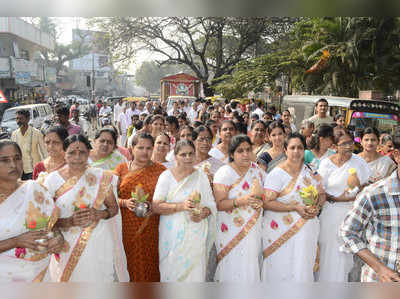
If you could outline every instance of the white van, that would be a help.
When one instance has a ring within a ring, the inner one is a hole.
[[[26,105],[13,107],[6,110],[3,115],[1,122],[1,128],[6,131],[10,134],[19,127],[16,122],[16,111],[24,109],[30,111],[30,119],[29,124],[39,130],[46,119],[52,118],[53,114],[51,107],[47,104],[32,104],[30,105]]]

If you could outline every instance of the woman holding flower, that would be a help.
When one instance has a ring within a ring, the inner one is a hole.
[[[271,171],[267,177],[264,185],[266,197],[264,204],[263,233],[263,255],[264,259],[262,273],[262,280],[266,282],[314,282],[313,268],[316,260],[318,237],[320,226],[317,216],[325,196],[321,184],[321,178],[314,174],[308,166],[304,165],[304,152],[306,144],[304,137],[298,133],[290,133],[284,144],[285,152],[287,159]]]
[[[155,188],[160,174],[165,170],[164,166],[151,160],[154,144],[153,137],[147,133],[137,133],[132,140],[131,150],[134,160],[118,165],[115,171],[119,178],[119,205],[121,208],[123,241],[128,263],[128,269],[131,282],[160,282],[158,250],[158,237],[159,216],[154,213],[151,205]],[[140,201],[148,201],[150,208],[149,213],[144,218],[135,216],[135,212]]]
[[[60,252],[64,241],[62,235],[58,233],[55,237],[49,234],[57,220],[58,212],[52,199],[44,188],[35,181],[19,181],[22,174],[22,153],[17,143],[7,140],[0,140],[0,147],[0,260],[0,282],[11,282],[15,281],[28,282],[40,282],[44,280],[48,269],[50,258],[49,254]]]
[[[238,135],[232,138],[229,147],[229,164],[225,165],[218,170],[214,177],[214,192],[218,210],[217,221],[217,235],[216,239],[217,257],[217,267],[215,277],[215,281],[227,282],[260,282],[260,274],[261,236],[261,231],[263,196],[264,173],[252,160],[253,155],[252,148],[252,144],[249,137],[245,135]]]
[[[122,244],[121,225],[121,220],[116,200],[117,196],[117,177],[110,172],[97,168],[88,167],[88,159],[91,146],[86,137],[82,135],[70,135],[64,143],[66,166],[59,170],[53,172],[46,177],[44,183],[60,210],[60,217],[55,225],[63,231],[65,242],[63,251],[57,256],[52,257],[49,268],[52,281],[57,282],[112,282],[116,280],[122,282],[128,281],[129,277],[126,268],[126,259]]]
[[[188,140],[184,140],[177,143],[174,150],[175,158],[175,166],[163,172],[158,181],[154,195],[153,208],[154,212],[160,214],[159,237],[160,272],[162,282],[205,282],[209,253],[215,239],[215,223],[216,207],[207,175],[200,169],[194,169],[195,157],[195,148],[192,142]]]
[[[320,216],[321,230],[319,241],[320,247],[320,262],[319,281],[324,282],[347,282],[348,278],[348,274],[353,265],[353,255],[342,251],[340,247],[344,244],[342,240],[338,235],[338,230],[344,220],[346,215],[351,209],[356,196],[362,188],[370,180],[371,170],[365,160],[358,156],[352,153],[354,143],[352,134],[344,129],[335,132],[334,143],[337,149],[337,153],[321,161],[321,163],[318,171],[322,178],[324,188],[327,194],[327,202],[325,203]]]

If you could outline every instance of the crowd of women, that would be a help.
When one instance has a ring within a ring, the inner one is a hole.
[[[307,120],[298,133],[290,120],[290,111],[283,111],[282,120],[274,120],[274,114],[239,113],[231,107],[214,107],[191,122],[183,114],[177,117],[160,114],[149,115],[145,126],[136,128],[127,149],[118,145],[118,131],[112,126],[100,129],[91,142],[83,135],[69,135],[63,127],[50,127],[44,138],[49,157],[35,166],[34,181],[20,181],[22,170],[22,154],[17,144],[6,139],[0,142],[0,281],[105,282],[207,282],[283,282],[346,282],[353,264],[353,256],[340,250],[342,243],[337,233],[356,196],[364,187],[391,174],[395,167],[390,155],[390,135],[381,138],[376,128],[365,128],[360,140],[363,151],[354,154],[354,135],[344,128],[340,115],[335,124],[320,124],[316,130]]]

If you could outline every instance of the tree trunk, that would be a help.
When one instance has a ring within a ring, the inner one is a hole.
[[[204,93],[205,97],[213,96],[214,94],[214,90],[207,81],[202,81]]]

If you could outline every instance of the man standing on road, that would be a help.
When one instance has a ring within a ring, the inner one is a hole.
[[[27,180],[32,179],[32,175],[34,166],[45,158],[47,154],[44,144],[43,136],[41,132],[37,129],[29,125],[30,113],[28,110],[23,109],[16,112],[16,121],[19,128],[12,133],[11,140],[16,142],[20,147],[22,152],[23,168],[22,180]]]
[[[316,106],[316,114],[310,118],[309,119],[310,121],[314,123],[315,130],[317,130],[322,123],[325,123],[330,124],[334,121],[332,117],[328,116],[327,117],[328,108],[329,110],[328,102],[326,99],[322,98],[317,101]]]
[[[117,104],[114,105],[114,111],[113,120],[115,124],[117,124],[119,117],[123,109],[123,106],[126,106],[122,104],[124,103],[123,102],[122,98],[120,98],[117,103]]]
[[[97,130],[97,119],[98,113],[97,106],[94,101],[92,101],[89,107],[89,113],[90,119],[92,130]]]
[[[351,252],[358,255],[366,264],[362,267],[361,282],[400,282],[400,254],[399,250],[400,236],[400,166],[390,176],[375,183],[365,188],[357,197],[352,209],[347,215],[339,231],[339,233],[344,242],[343,251]],[[393,156],[398,166],[400,162],[400,129],[396,128],[393,138],[394,149]]]
[[[127,138],[128,122],[128,118],[126,112],[126,106],[124,105],[120,114],[118,117],[117,126],[118,124],[118,129],[120,136],[120,146],[125,147],[126,142]]]

